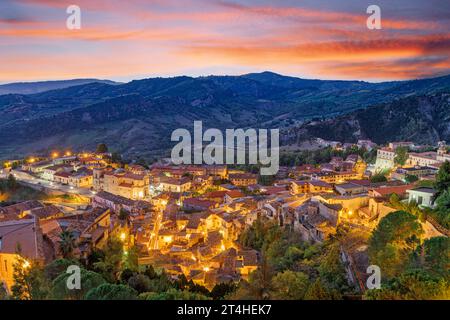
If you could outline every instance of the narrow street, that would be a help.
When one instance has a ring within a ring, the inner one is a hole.
[[[157,250],[158,248],[158,238],[159,232],[161,225],[162,222],[164,209],[158,207],[158,208],[155,219],[153,231],[150,236],[149,244],[148,246],[149,250]]]

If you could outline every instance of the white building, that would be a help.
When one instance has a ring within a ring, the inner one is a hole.
[[[432,188],[420,187],[412,189],[406,191],[408,194],[408,202],[412,202],[412,201],[416,202],[419,206],[432,208],[434,207],[434,203],[433,199],[435,194],[436,194],[436,190]]]

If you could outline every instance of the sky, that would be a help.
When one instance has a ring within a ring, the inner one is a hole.
[[[214,74],[235,75],[268,70],[282,74],[305,78],[380,81],[423,78],[450,74],[450,0],[279,0],[275,1],[259,0],[78,0],[0,0],[0,83],[82,78],[96,78],[123,81],[159,76],[201,76]],[[381,10],[381,30],[369,30],[366,25],[368,5],[377,4]],[[65,26],[69,15],[66,11],[69,5],[77,5],[81,10],[81,30],[70,30]]]

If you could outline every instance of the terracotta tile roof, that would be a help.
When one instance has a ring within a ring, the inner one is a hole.
[[[406,193],[406,190],[414,188],[414,185],[412,184],[408,184],[410,185],[390,186],[374,188],[371,190],[376,193],[377,193],[382,196],[386,196],[395,193],[399,195],[402,195]]]
[[[217,204],[216,203],[212,201],[204,200],[196,198],[188,198],[183,201],[183,205],[185,206],[189,206],[202,207],[206,209],[209,208],[213,207]]]
[[[53,205],[50,205],[50,206],[34,209],[30,213],[40,219],[44,219],[46,218],[58,216],[62,216],[63,214],[63,212],[57,207]]]
[[[331,184],[328,183],[323,181],[317,180],[312,180],[307,182],[310,183],[308,184],[315,186],[315,187],[319,187],[332,188]]]
[[[224,196],[227,192],[228,191],[213,191],[208,193],[207,193],[203,195],[203,197],[208,198],[223,198]]]
[[[127,172],[121,176],[128,179],[137,180],[144,180],[146,176],[142,174],[136,174],[131,172]]]
[[[104,191],[100,191],[95,195],[94,199],[99,198],[99,199],[103,199],[114,203],[115,204],[121,204],[125,205],[130,206],[134,205],[135,202],[133,200],[120,196],[110,193]]]
[[[245,173],[239,173],[235,174],[229,174],[229,178],[230,180],[237,179],[246,179],[244,180],[251,179],[257,179],[257,176],[255,174]]]
[[[232,191],[227,191],[226,194],[230,197],[234,199],[234,198],[238,198],[246,196],[240,191],[238,190],[230,190]]]
[[[30,200],[28,201],[27,201],[12,205],[6,207],[0,208],[0,214],[8,215],[12,216],[16,216],[21,214],[25,211],[29,211],[36,208],[40,208],[45,207],[39,201],[35,200]]]
[[[286,191],[288,190],[284,187],[281,187],[269,186],[267,187],[263,187],[263,193],[270,195],[275,194]]]
[[[43,244],[42,235],[40,229],[35,220],[23,220],[19,220],[4,222],[0,222],[0,237],[1,241],[0,248],[0,253],[16,253],[19,245],[20,247],[22,256],[32,259],[44,259]]]

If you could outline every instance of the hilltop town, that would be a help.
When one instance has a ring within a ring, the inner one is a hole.
[[[360,141],[356,144],[327,143],[332,156],[327,162],[282,166],[276,176],[265,179],[253,168],[242,166],[210,165],[174,165],[165,159],[149,164],[133,161],[125,163],[102,144],[95,152],[56,151],[46,156],[33,156],[5,161],[0,174],[5,186],[0,192],[0,280],[9,295],[14,293],[18,264],[24,271],[31,266],[47,266],[61,259],[74,259],[88,265],[96,254],[110,250],[113,243],[120,243],[119,250],[127,264],[133,259],[133,267],[120,266],[116,273],[121,280],[126,269],[163,272],[169,281],[186,281],[203,289],[196,292],[210,292],[222,284],[237,286],[254,281],[251,275],[265,267],[265,248],[254,244],[256,238],[267,236],[251,234],[263,223],[273,226],[295,238],[297,242],[317,248],[328,243],[338,244],[338,260],[350,292],[360,297],[366,293],[371,242],[382,220],[399,211],[414,215],[420,228],[420,243],[435,238],[449,238],[449,212],[442,214],[436,199],[442,192],[438,186],[440,171],[448,170],[450,155],[444,141],[426,150],[409,142],[392,142],[385,146],[378,146],[370,141]],[[12,201],[8,199],[18,187],[33,190],[44,196],[34,199]],[[376,152],[376,159],[371,163],[362,155],[369,151]]]

